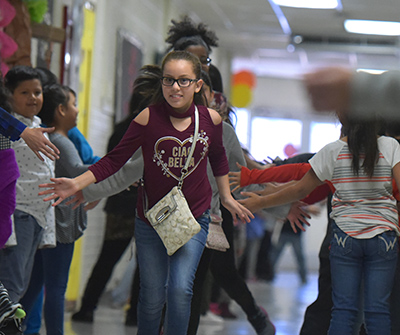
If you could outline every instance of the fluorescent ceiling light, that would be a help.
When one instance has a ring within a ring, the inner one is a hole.
[[[382,21],[360,20],[345,20],[344,25],[346,31],[352,33],[364,34],[375,35],[398,36],[400,35],[400,22]]]
[[[360,68],[356,70],[358,71],[356,72],[365,72],[371,74],[381,74],[385,72],[387,72],[387,70],[371,69]]]
[[[339,7],[339,1],[337,0],[273,0],[276,5],[290,7],[303,8],[324,9],[335,9]]]

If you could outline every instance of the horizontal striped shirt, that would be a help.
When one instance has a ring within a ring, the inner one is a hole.
[[[321,181],[330,180],[336,189],[332,199],[332,210],[331,217],[344,232],[353,237],[362,239],[371,238],[385,231],[393,230],[400,236],[397,207],[392,188],[392,169],[400,160],[400,146],[393,138],[381,136],[378,140],[379,157],[374,169],[372,179],[360,168],[358,176],[354,174],[352,167],[352,155],[345,141],[339,140],[327,145],[316,154],[310,161],[311,167]],[[360,167],[364,161],[360,157]]]

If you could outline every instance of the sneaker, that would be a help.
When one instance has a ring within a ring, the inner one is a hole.
[[[81,310],[77,312],[72,315],[72,320],[74,321],[88,323],[93,323],[94,315],[93,311],[86,311],[81,309]]]
[[[212,324],[219,323],[219,324],[224,322],[224,319],[221,317],[215,314],[210,311],[207,311],[206,314],[200,316],[200,323],[208,324]]]
[[[256,331],[257,335],[274,335],[276,334],[276,330],[274,325],[273,324],[270,320],[267,313],[264,308],[260,307],[257,313],[257,314],[253,316],[248,318],[248,319],[250,323]]]
[[[0,327],[0,335],[23,335],[23,332],[21,326],[21,322],[19,319],[9,318],[5,320],[4,320],[1,326]]]
[[[7,289],[0,282],[0,326],[7,319],[13,318],[13,317],[18,309],[22,309],[22,308],[21,304],[13,302],[10,299]]]

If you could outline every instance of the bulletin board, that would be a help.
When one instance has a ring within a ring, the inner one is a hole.
[[[115,96],[115,124],[126,118],[129,114],[129,103],[134,81],[135,80],[142,65],[143,58],[142,43],[131,34],[121,28],[117,33],[117,48],[116,73]]]

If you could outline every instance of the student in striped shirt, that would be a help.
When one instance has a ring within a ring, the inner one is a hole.
[[[242,194],[249,197],[240,202],[253,212],[266,207],[271,207],[301,199],[307,196],[312,190],[326,181],[330,181],[335,188],[332,203],[333,236],[330,249],[333,307],[329,335],[341,335],[352,334],[358,313],[360,297],[360,283],[364,280],[364,310],[365,324],[369,335],[390,335],[391,329],[389,306],[389,297],[393,286],[398,250],[398,238],[400,234],[396,203],[392,189],[392,176],[399,187],[400,180],[400,147],[395,139],[383,136],[377,136],[380,124],[377,120],[355,121],[339,114],[346,136],[322,148],[310,161],[311,168],[299,182],[289,185],[270,195],[260,196],[254,193],[245,192]]]

